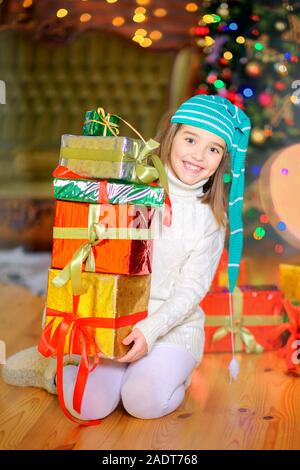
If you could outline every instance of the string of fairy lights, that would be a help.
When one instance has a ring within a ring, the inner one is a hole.
[[[150,16],[160,19],[167,17],[169,13],[168,9],[164,7],[158,7],[152,8],[152,4],[151,0],[135,0],[135,4],[131,18],[127,19],[123,16],[113,16],[111,20],[112,26],[116,28],[122,27],[126,24],[140,24],[147,23]],[[140,27],[135,30],[132,36],[132,40],[144,48],[149,47],[153,44],[153,41],[159,41],[164,36],[161,30],[153,30],[149,31],[144,27]],[[183,11],[190,13],[196,13],[199,9],[199,5],[194,2],[184,2],[183,0],[182,5]],[[56,17],[62,20],[68,16],[70,11],[67,7],[57,9],[56,13]],[[93,17],[93,15],[87,11],[86,12],[80,14],[79,19],[79,23],[87,23],[91,21]],[[23,0],[22,6],[25,8],[30,8],[33,4],[34,0]],[[105,0],[107,4],[116,4],[122,0]],[[80,0],[87,4],[87,9],[88,11],[88,6],[89,0]]]
[[[228,3],[222,2],[218,10],[218,14],[205,14],[200,19],[197,26],[193,29],[193,33],[196,38],[196,44],[202,49],[204,54],[209,55],[211,51],[211,47],[215,44],[215,40],[210,34],[210,26],[214,24],[218,25],[218,32],[226,33],[227,31],[232,32],[238,31],[239,25],[234,21],[230,21]],[[246,45],[248,49],[252,49],[259,59],[264,53],[263,62],[271,61],[275,63],[274,67],[280,76],[288,76],[288,62],[298,62],[299,58],[296,55],[289,52],[283,53],[277,53],[273,51],[262,41],[249,39],[242,35],[236,35],[235,42],[240,45]],[[216,73],[210,73],[207,79],[207,84],[213,84],[216,90],[224,88],[225,84],[223,80],[218,77]],[[253,62],[247,66],[247,71],[249,75],[254,77],[259,76],[260,70],[259,64]],[[225,51],[220,59],[220,64],[225,65],[229,63],[233,58],[233,53],[230,51]],[[245,87],[241,92],[244,98],[251,98],[255,92],[249,87]],[[285,30],[285,23],[278,21],[274,27],[279,31]],[[293,95],[289,99],[294,104],[298,104],[297,96]],[[256,15],[252,15],[252,19],[258,22],[260,18]],[[253,28],[252,33],[259,35],[259,30]],[[269,51],[273,52],[272,56]]]

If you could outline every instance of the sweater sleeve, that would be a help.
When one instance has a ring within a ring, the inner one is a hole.
[[[169,298],[152,314],[134,325],[133,329],[139,328],[144,335],[148,346],[148,353],[150,352],[157,338],[164,335],[173,328],[183,323],[193,312],[199,303],[205,296],[209,290],[219,262],[224,246],[226,232],[226,228],[222,227],[217,228],[215,223],[205,232],[205,236],[200,239],[180,269],[180,275],[173,285]]]

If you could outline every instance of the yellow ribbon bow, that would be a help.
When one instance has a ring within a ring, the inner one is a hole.
[[[85,270],[89,272],[96,272],[95,260],[93,251],[93,247],[100,243],[103,239],[107,239],[111,238],[116,239],[122,239],[145,240],[154,238],[154,232],[153,228],[129,228],[125,227],[115,228],[107,228],[99,222],[101,205],[91,204],[89,207],[88,224],[88,228],[56,227],[53,228],[53,238],[74,239],[89,239],[89,241],[82,244],[73,255],[71,259],[60,273],[54,278],[52,282],[58,289],[71,280],[72,289],[73,295],[80,295],[86,292],[86,288],[82,283],[82,264],[86,261]]]
[[[107,128],[109,129],[111,133],[115,136],[119,134],[119,128],[118,123],[115,123],[110,121],[111,115],[110,113],[105,113],[104,109],[102,107],[98,107],[100,108],[97,108],[97,112],[100,118],[100,120],[94,119],[90,119],[85,121],[84,124],[86,124],[90,122],[95,122],[103,125],[104,127],[104,131],[103,136],[107,136]],[[120,116],[112,115],[118,117]]]
[[[88,230],[88,235],[89,241],[80,246],[79,248],[74,254],[71,260],[58,275],[54,278],[52,282],[57,288],[61,287],[71,280],[72,289],[73,295],[82,295],[86,290],[82,283],[82,265],[86,259],[86,271],[90,271],[95,272],[95,261],[92,248],[101,242],[106,231],[106,229],[103,225],[99,224],[100,206],[98,205],[90,205],[89,211]],[[53,233],[55,239],[57,234],[60,228],[54,227]]]
[[[244,326],[245,324],[250,326],[265,325],[273,325],[281,322],[281,318],[278,314],[273,316],[267,315],[251,315],[243,316],[243,292],[237,285],[233,292],[233,321],[235,337],[235,351],[243,351],[242,345],[245,344],[246,353],[261,353],[265,348],[256,341],[254,336],[249,329]],[[231,332],[230,321],[229,316],[216,318],[219,316],[208,316],[206,324],[211,326],[223,319],[223,325],[213,333],[212,341],[215,342],[222,339]]]

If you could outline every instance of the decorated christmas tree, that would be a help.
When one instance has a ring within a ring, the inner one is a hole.
[[[266,163],[273,161],[275,154],[289,148],[293,144],[298,144],[300,140],[300,78],[299,74],[300,32],[300,2],[284,0],[268,1],[261,3],[243,0],[224,2],[212,0],[204,0],[198,22],[193,29],[194,41],[201,50],[202,59],[197,79],[196,94],[221,94],[246,111],[252,121],[252,128],[246,162],[245,187],[246,187],[243,212],[245,227],[245,253],[254,254],[261,249],[264,253],[273,251],[278,254],[291,252],[298,242],[291,243],[289,231],[293,231],[292,223],[287,223],[289,214],[285,211],[280,214],[270,214],[262,200],[267,190],[270,194],[276,187],[285,192],[280,185],[279,175],[273,186],[268,176],[262,181],[262,172]],[[293,149],[280,168],[281,175],[291,178],[297,157],[297,150]],[[294,200],[297,201],[297,194],[291,186],[289,191],[294,192]],[[282,237],[289,242],[285,247],[282,243]],[[230,182],[232,175],[226,175],[226,182]],[[267,239],[258,246],[256,240]],[[249,253],[252,245],[255,245],[255,252]],[[284,204],[287,208],[292,206],[292,202]],[[272,224],[268,226],[271,216]],[[262,186],[265,190],[263,195]]]
[[[299,72],[300,30],[300,2],[274,1],[261,4],[242,0],[225,3],[209,0],[204,2],[202,11],[198,24],[194,29],[195,42],[203,51],[204,56],[203,65],[199,71],[199,83],[195,92],[208,94],[217,93],[223,95],[242,108],[251,116],[252,126],[250,156],[255,147],[271,150],[299,140],[300,136],[299,120],[300,116],[300,94],[296,91],[300,89]]]

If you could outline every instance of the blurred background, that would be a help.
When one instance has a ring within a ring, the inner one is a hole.
[[[283,0],[256,2],[241,1],[126,0],[0,0],[0,281],[17,282],[27,285],[36,292],[43,292],[46,287],[47,269],[50,263],[54,201],[52,195],[52,172],[58,164],[61,134],[81,134],[85,111],[101,106],[108,112],[118,114],[131,123],[147,139],[154,136],[170,115],[184,100],[195,94],[221,94],[245,110],[252,120],[251,140],[246,164],[245,193],[243,218],[245,227],[243,284],[278,284],[279,263],[300,264],[300,66],[299,62],[300,40],[300,2]],[[121,126],[121,135],[134,136],[128,129]]]

